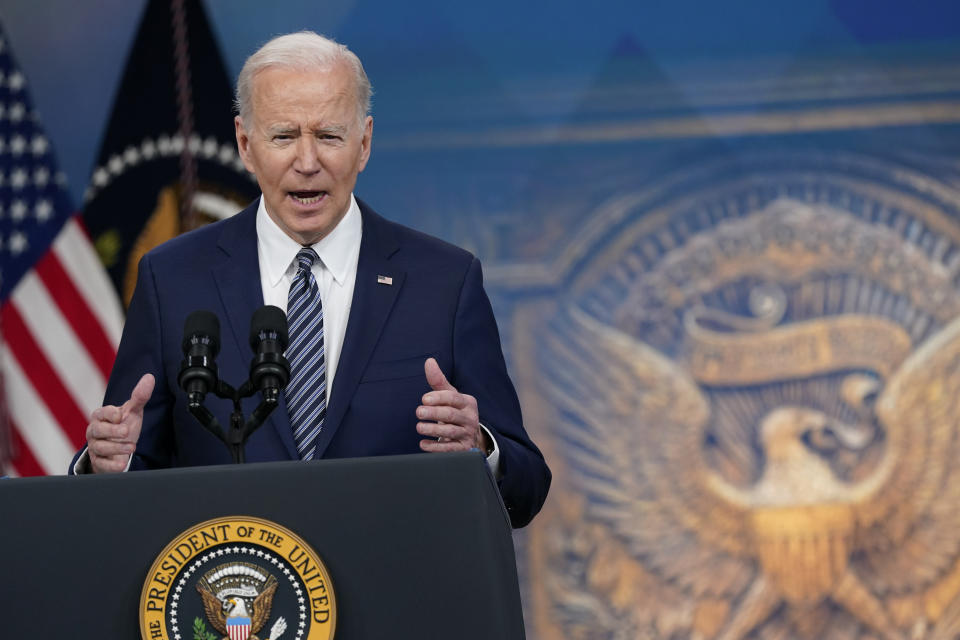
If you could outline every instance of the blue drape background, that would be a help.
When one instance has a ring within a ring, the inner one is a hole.
[[[481,257],[528,425],[557,474],[545,514],[515,537],[530,638],[813,637],[952,637],[958,626],[960,520],[951,503],[958,417],[943,396],[960,388],[952,355],[960,238],[960,5],[948,2],[785,1],[779,2],[455,2],[360,0],[206,0],[206,8],[229,71],[234,77],[248,54],[273,34],[313,29],[347,43],[362,59],[375,88],[373,155],[357,193],[387,216],[467,247]],[[77,203],[81,204],[144,2],[137,1],[4,0],[0,14]],[[843,448],[842,427],[858,428],[869,440]],[[890,466],[881,498],[864,484]],[[903,472],[904,460],[938,468],[937,475]],[[936,407],[914,423],[903,407]],[[803,407],[780,428],[784,408]],[[777,442],[800,446],[777,458]],[[924,449],[910,448],[918,440],[939,443]],[[909,388],[931,395],[910,400]]]

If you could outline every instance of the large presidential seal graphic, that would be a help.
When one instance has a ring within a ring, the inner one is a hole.
[[[865,178],[851,165],[823,163],[816,171],[758,168],[746,178],[735,176],[632,218],[628,209],[556,303],[538,312],[528,354],[539,370],[537,399],[527,402],[554,434],[547,444],[558,483],[551,508],[532,534],[530,615],[540,638],[758,639],[762,638],[953,639],[960,631],[960,224],[955,217],[959,193],[919,178],[914,191],[899,183],[908,172]]]
[[[218,518],[198,524],[171,541],[152,564],[143,588],[140,603],[140,625],[142,638],[169,640],[327,640],[334,637],[336,610],[333,588],[325,567],[316,553],[294,533],[274,523],[258,518],[238,516]]]

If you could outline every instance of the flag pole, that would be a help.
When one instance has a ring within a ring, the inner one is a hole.
[[[197,185],[197,164],[190,142],[194,132],[193,103],[190,68],[190,58],[184,0],[171,0],[171,5],[174,51],[174,68],[175,74],[178,129],[184,143],[180,156],[180,166],[181,172],[180,181],[182,189],[180,205],[181,227],[184,231],[194,229],[196,224],[193,201]]]

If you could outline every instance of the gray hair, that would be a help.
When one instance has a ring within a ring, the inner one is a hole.
[[[300,70],[327,70],[339,63],[346,63],[353,73],[359,120],[370,114],[372,90],[370,82],[358,57],[344,45],[311,31],[302,31],[276,37],[266,43],[246,60],[238,77],[234,105],[246,130],[251,122],[253,79],[257,73],[269,67],[276,67]]]

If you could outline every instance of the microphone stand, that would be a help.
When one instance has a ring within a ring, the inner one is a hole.
[[[279,397],[279,389],[271,388],[264,390],[263,398],[248,419],[244,420],[241,404],[242,399],[254,395],[257,390],[249,379],[237,390],[218,378],[216,387],[212,390],[218,397],[232,401],[234,408],[230,417],[230,429],[225,433],[216,417],[203,404],[201,399],[192,393],[188,399],[188,409],[201,425],[225,444],[230,450],[234,464],[245,463],[245,444],[254,431],[261,426],[278,403]]]
[[[251,346],[255,353],[247,379],[238,390],[220,379],[214,362],[219,348],[219,321],[213,313],[199,310],[188,316],[185,325],[184,356],[178,376],[178,385],[186,392],[189,411],[203,427],[227,446],[235,464],[245,463],[245,444],[254,431],[261,426],[279,402],[279,394],[289,381],[290,365],[282,354],[287,345],[287,327],[284,312],[277,307],[265,306],[257,310],[252,319]],[[225,431],[211,411],[203,405],[208,391],[233,403],[229,428]],[[259,389],[262,399],[249,418],[244,419],[240,400],[254,395]]]

